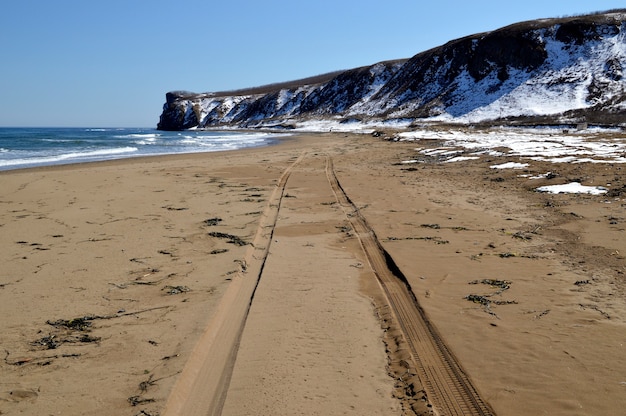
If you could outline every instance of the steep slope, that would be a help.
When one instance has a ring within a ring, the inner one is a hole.
[[[287,83],[231,92],[197,94],[186,92],[168,92],[158,129],[169,130],[216,126],[255,127],[292,127],[303,121],[313,119],[356,119],[363,120],[424,119],[457,122],[510,121],[583,121],[612,124],[626,122],[623,72],[626,67],[626,9],[593,15],[523,22],[494,31],[458,39],[405,60],[392,61]]]

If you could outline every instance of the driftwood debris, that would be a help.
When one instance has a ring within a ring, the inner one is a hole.
[[[58,328],[62,328],[79,331],[85,331],[89,330],[94,320],[112,319],[126,316],[130,316],[157,310],[171,308],[171,306],[159,306],[132,312],[125,312],[106,315],[87,315],[67,320],[61,319],[54,321],[46,321],[47,324]]]

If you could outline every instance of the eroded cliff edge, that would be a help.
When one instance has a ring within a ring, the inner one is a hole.
[[[235,91],[207,93],[196,93],[181,91],[168,92],[158,128],[162,130],[182,130],[196,127],[291,128],[309,120],[330,119],[339,121],[426,120],[470,123],[490,121],[519,122],[586,122],[604,124],[618,124],[626,122],[625,85],[623,74],[626,63],[626,9],[584,16],[523,22],[493,31],[454,40],[442,46],[420,53],[409,59],[382,62],[369,66],[331,73],[300,80]]]

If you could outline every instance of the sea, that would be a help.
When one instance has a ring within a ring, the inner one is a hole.
[[[160,131],[153,128],[0,128],[0,170],[10,170],[31,167],[100,161],[133,157],[233,150],[251,147],[266,146],[276,142],[281,134],[256,132],[189,130],[177,132]]]

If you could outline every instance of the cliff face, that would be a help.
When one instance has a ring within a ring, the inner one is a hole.
[[[358,119],[362,120],[419,119],[471,122],[490,120],[551,119],[615,123],[626,122],[623,72],[626,67],[626,10],[573,18],[539,20],[521,23],[490,32],[458,39],[405,60],[393,61],[288,83],[231,92],[198,94],[187,92],[168,92],[158,129],[177,130],[195,127],[289,127],[310,119]]]

